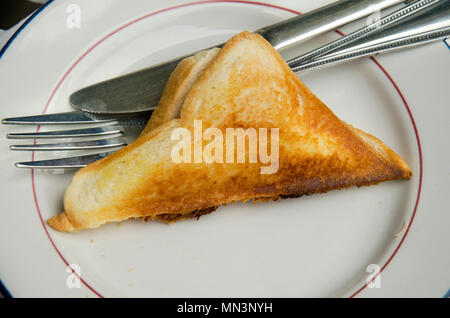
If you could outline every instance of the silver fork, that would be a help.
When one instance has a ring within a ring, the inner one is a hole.
[[[450,0],[421,0],[397,11],[372,24],[295,59],[288,61],[288,65],[295,71],[314,68],[329,63],[336,63],[362,56],[373,55],[380,52],[417,45],[444,38],[450,35]],[[89,124],[102,125],[102,127],[77,128],[72,130],[18,134],[8,134],[9,139],[35,139],[35,145],[11,145],[12,150],[54,151],[61,150],[83,150],[102,149],[115,150],[126,145],[136,139],[149,117],[150,113],[140,113],[140,115],[117,115],[113,117],[77,112],[3,119],[2,124],[31,124],[38,125],[61,124]],[[65,168],[78,168],[109,155],[111,151],[75,157],[15,163],[17,167],[50,169]],[[53,138],[86,138],[88,137],[103,137],[96,140],[73,141],[64,143],[50,144],[36,144],[36,139]],[[412,16],[413,11],[418,11],[417,15]]]
[[[2,124],[31,125],[37,125],[36,132],[18,133],[10,133],[6,135],[8,139],[34,140],[34,144],[16,145],[11,145],[9,149],[17,151],[44,151],[109,150],[105,152],[73,157],[52,159],[35,161],[19,162],[14,165],[20,168],[61,169],[70,168],[80,168],[85,166],[90,163],[105,157],[121,147],[123,147],[137,139],[149,118],[150,113],[136,115],[118,116],[111,118],[107,117],[76,112],[22,117],[3,119]],[[79,124],[83,126],[89,125],[89,127],[63,130],[47,131],[39,131],[41,125],[62,125],[60,124],[69,125]],[[37,140],[62,139],[68,138],[82,139],[80,140],[70,141],[59,143],[36,143]]]

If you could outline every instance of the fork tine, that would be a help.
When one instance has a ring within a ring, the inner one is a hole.
[[[2,124],[29,125],[43,125],[66,124],[76,124],[109,123],[117,123],[117,119],[107,118],[94,118],[94,116],[85,113],[77,112],[67,112],[65,113],[61,113],[41,115],[19,117],[9,118],[2,119]]]
[[[51,169],[56,169],[77,168],[81,168],[93,162],[101,159],[113,153],[114,152],[105,152],[103,153],[93,154],[89,155],[72,157],[63,158],[37,161],[21,162],[16,163],[15,166],[19,168],[28,168]]]
[[[64,138],[81,137],[104,136],[115,134],[124,133],[116,126],[107,126],[103,127],[92,128],[82,129],[67,130],[53,131],[44,132],[22,133],[13,133],[7,134],[7,139],[33,139],[56,138]]]
[[[107,148],[125,146],[126,142],[120,138],[110,138],[108,139],[93,140],[85,141],[69,142],[65,143],[47,144],[18,145],[14,145],[10,146],[10,150],[29,151],[48,151],[71,150],[83,150],[92,149]]]

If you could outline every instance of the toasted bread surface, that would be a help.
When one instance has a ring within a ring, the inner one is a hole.
[[[81,229],[94,228],[105,223],[139,217],[169,221],[183,217],[191,217],[197,211],[209,211],[214,207],[234,201],[244,201],[253,199],[264,200],[299,196],[353,186],[369,185],[387,180],[411,178],[412,173],[407,164],[387,146],[376,138],[341,121],[297,77],[268,42],[258,35],[247,32],[243,32],[229,40],[190,84],[182,95],[182,106],[169,106],[161,110],[165,115],[155,120],[146,133],[133,143],[117,152],[78,171],[67,189],[64,199],[65,212],[48,220],[48,224],[57,230],[74,232]],[[214,127],[225,133],[227,128],[279,128],[279,168],[275,174],[260,174],[261,163],[175,163],[171,157],[171,152],[177,141],[170,138],[175,128],[185,128],[193,134],[195,120],[201,120],[203,129]],[[167,93],[166,100],[177,98],[175,93]]]
[[[183,59],[177,66],[170,76],[159,102],[146,126],[142,132],[141,135],[147,134],[160,125],[174,118],[179,117],[181,108],[187,93],[194,83],[221,49],[218,48],[214,48],[197,53],[193,56]]]

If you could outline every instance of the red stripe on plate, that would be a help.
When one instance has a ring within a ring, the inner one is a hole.
[[[55,94],[70,73],[79,63],[86,56],[100,44],[113,35],[137,22],[158,14],[179,8],[212,3],[235,3],[255,5],[269,7],[297,14],[302,14],[295,10],[283,7],[277,5],[252,1],[226,0],[213,0],[209,1],[200,1],[187,3],[166,8],[155,11],[135,19],[125,24],[104,36],[86,51],[70,66],[61,79],[57,83],[44,107],[42,114],[46,113],[47,109]],[[399,95],[404,105],[409,116],[415,132],[419,155],[420,167],[420,175],[416,201],[413,212],[406,231],[396,248],[385,264],[381,267],[380,274],[392,260],[402,245],[410,229],[417,211],[422,185],[422,179],[423,171],[421,146],[417,128],[411,111],[406,100],[395,82],[385,69],[381,66],[379,62],[373,58],[371,58],[373,61],[387,77],[392,84]],[[40,210],[36,190],[34,172],[35,171],[31,170],[31,178],[34,200],[41,224],[51,244],[65,265],[69,267],[69,263],[59,250],[48,230]],[[104,297],[98,292],[83,279],[76,274],[72,268],[72,272],[79,277],[81,282],[98,297]],[[367,282],[349,297],[354,297],[366,288],[368,284]],[[32,154],[32,161],[34,161],[34,151]],[[336,31],[341,35],[344,35],[341,31]]]

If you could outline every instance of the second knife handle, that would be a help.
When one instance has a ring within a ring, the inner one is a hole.
[[[403,0],[341,0],[325,6],[279,23],[271,25],[255,31],[261,35],[267,40],[278,50],[306,40],[328,31],[334,30],[341,26],[369,15],[375,12],[404,2]]]

